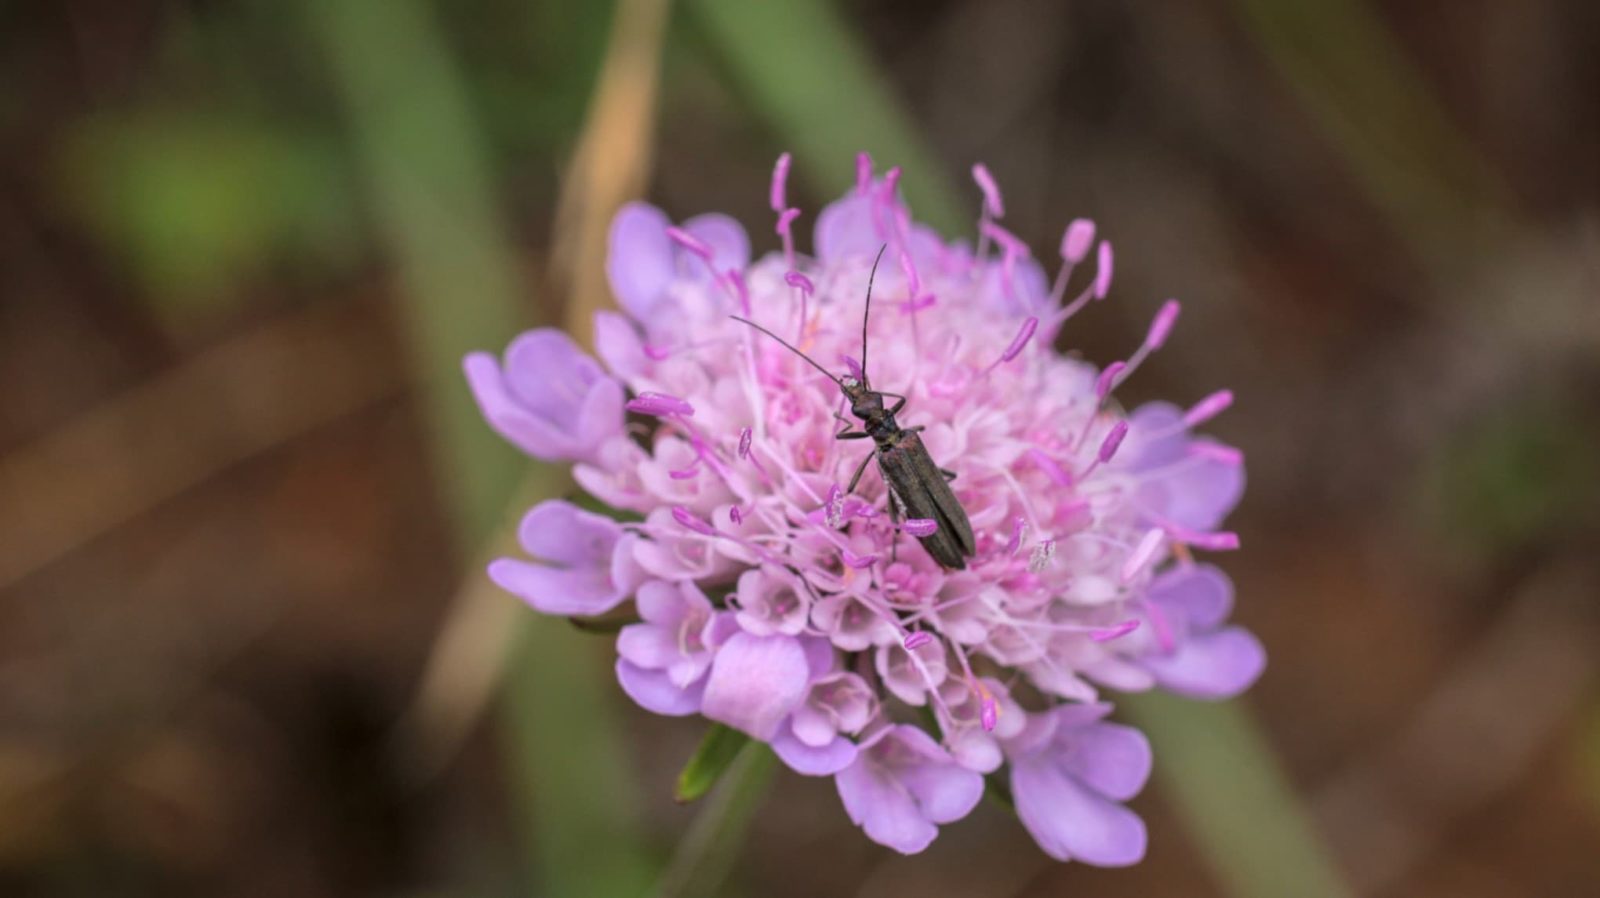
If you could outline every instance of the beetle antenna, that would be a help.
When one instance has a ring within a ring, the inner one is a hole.
[[[886,244],[881,245],[870,272],[863,318],[862,335],[862,351],[861,366],[862,380],[864,387],[870,383],[867,373],[867,335],[870,312],[870,305],[873,283],[878,265],[888,245]]]
[[[731,315],[730,318],[746,324],[767,335],[804,360],[825,375],[844,391],[844,385],[838,378],[806,354],[776,334],[764,327],[752,321],[736,315]]]

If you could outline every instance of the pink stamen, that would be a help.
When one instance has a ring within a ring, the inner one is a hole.
[[[1035,447],[1030,449],[1027,454],[1028,458],[1036,465],[1058,486],[1067,487],[1073,485],[1073,478],[1067,471],[1050,456],[1041,449]]]
[[[1131,619],[1111,627],[1092,631],[1090,637],[1093,641],[1102,643],[1119,638],[1137,629],[1140,623],[1137,619]]]
[[[878,556],[874,554],[858,555],[846,547],[841,549],[841,559],[846,566],[855,569],[863,569],[871,567],[878,560]]]
[[[714,256],[714,252],[710,246],[692,234],[675,226],[669,226],[665,231],[672,240],[709,263]]]
[[[1031,316],[1024,322],[1019,332],[999,359],[1001,363],[1008,362],[1015,358],[1023,349],[1027,343],[1031,339],[1038,327],[1039,321],[1037,317]]]
[[[903,641],[904,648],[908,651],[912,651],[932,642],[934,638],[931,633],[924,631],[916,631],[906,635]]]
[[[753,438],[753,430],[749,427],[744,427],[741,432],[737,451],[739,458],[744,459],[749,457]]]
[[[1105,437],[1099,449],[1097,457],[1100,463],[1105,463],[1111,461],[1127,434],[1129,429],[1128,421],[1123,420],[1116,423]]]
[[[1099,245],[1097,263],[1097,269],[1092,288],[1094,298],[1098,301],[1104,299],[1110,289],[1113,273],[1113,254],[1112,247],[1109,241],[1102,241]]]
[[[1060,255],[1067,264],[1075,266],[1083,260],[1092,244],[1095,232],[1095,224],[1091,219],[1079,218],[1071,222],[1064,233],[1060,248]]]
[[[692,478],[696,476],[698,472],[698,459],[695,464],[687,468],[672,470],[668,472],[671,479],[680,480]]]
[[[898,165],[889,169],[884,176],[882,196],[886,202],[894,203],[897,195],[898,183],[903,172]]]
[[[1175,299],[1169,299],[1162,306],[1153,320],[1144,344],[1152,351],[1160,348],[1166,341],[1181,311],[1181,304]]]
[[[800,290],[804,296],[810,296],[814,294],[815,288],[813,282],[805,275],[797,271],[788,271],[784,277],[786,283],[790,286]]]
[[[659,417],[663,417],[675,415],[692,416],[694,412],[693,406],[685,400],[668,394],[646,391],[639,394],[624,405],[628,411]]]
[[[863,196],[868,194],[873,174],[873,162],[869,153],[862,152],[857,155],[857,194]]]
[[[742,525],[744,518],[744,514],[738,506],[730,506],[728,513],[731,521],[736,525]]]
[[[1001,218],[1005,215],[1002,196],[998,186],[986,166],[982,163],[977,163],[972,168],[972,175],[983,194],[986,213],[996,218]]]
[[[904,521],[901,529],[908,534],[921,538],[933,535],[938,529],[937,521],[933,519],[919,518],[912,518]]]
[[[797,208],[791,207],[780,212],[778,217],[776,229],[780,235],[789,235],[792,224],[801,214],[801,210]]]
[[[1019,515],[1014,517],[1011,534],[1006,549],[1008,555],[1014,556],[1020,548],[1021,543],[1026,527],[1026,521],[1023,516]]]
[[[1112,391],[1120,376],[1127,366],[1124,361],[1113,361],[1098,376],[1095,389],[1098,403],[1103,404]]]
[[[1186,533],[1183,537],[1183,541],[1196,548],[1211,551],[1230,551],[1240,549],[1240,540],[1236,533],[1228,531],[1219,531],[1208,533]]]
[[[1233,402],[1233,395],[1231,391],[1224,389],[1216,392],[1206,397],[1186,412],[1183,418],[1185,425],[1192,427],[1204,422],[1214,417],[1231,406]]]
[[[1025,257],[1030,254],[1025,243],[1005,228],[992,221],[987,220],[980,223],[980,230],[984,235],[988,236],[1003,247],[1011,249],[1016,255]]]
[[[1130,583],[1151,563],[1162,544],[1165,534],[1160,528],[1153,528],[1146,532],[1134,549],[1125,559],[1119,573],[1120,580],[1124,584]]]
[[[898,261],[903,274],[907,281],[907,298],[914,298],[918,295],[920,288],[920,280],[912,259],[906,250],[902,249],[898,252]]]
[[[672,350],[648,343],[642,345],[642,350],[647,357],[655,361],[662,361],[668,358],[672,355]]]
[[[1243,452],[1237,448],[1216,443],[1196,441],[1189,444],[1187,450],[1188,455],[1218,462],[1228,465],[1238,465],[1243,463]]]
[[[1176,641],[1169,622],[1164,614],[1155,602],[1146,602],[1146,610],[1159,647],[1165,653],[1171,653],[1176,647]]]
[[[997,702],[985,689],[980,704],[980,720],[982,728],[985,732],[992,732],[997,726],[999,712]]]
[[[779,212],[785,209],[786,182],[791,166],[791,154],[785,151],[777,159],[772,177],[769,198],[770,207],[772,211]]]
[[[699,534],[711,536],[717,535],[717,531],[703,520],[696,516],[683,506],[674,506],[671,511],[674,520],[682,526]]]
[[[742,273],[736,269],[727,269],[726,276],[733,285],[735,289],[742,313],[746,318],[751,315],[750,297],[747,283]]]
[[[1031,553],[1028,568],[1030,573],[1039,573],[1050,564],[1056,550],[1056,541],[1052,538],[1047,538],[1036,545]]]

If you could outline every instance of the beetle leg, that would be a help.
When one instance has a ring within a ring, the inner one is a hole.
[[[904,395],[886,392],[880,392],[880,396],[893,397],[899,400],[886,410],[888,415],[893,415],[899,412],[903,408],[908,399]]]
[[[844,425],[841,430],[835,433],[835,439],[862,439],[871,436],[864,431],[851,431],[852,422],[837,413],[834,414],[835,419]]]
[[[946,481],[953,481],[957,476],[956,472],[951,471],[947,469],[939,468],[940,472]]]
[[[854,473],[852,478],[846,491],[847,494],[854,493],[859,481],[863,475],[867,465],[877,453],[874,451],[866,455]]]

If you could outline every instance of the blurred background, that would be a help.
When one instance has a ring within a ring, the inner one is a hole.
[[[14,0],[0,4],[0,895],[29,896],[668,895],[1555,896],[1600,894],[1600,8],[1591,2],[873,0],[556,2],[552,0]],[[609,678],[610,640],[535,617],[483,581],[482,565],[531,498],[570,490],[560,471],[531,469],[479,422],[459,376],[459,356],[540,323],[578,332],[607,297],[601,265],[608,215],[622,200],[645,195],[676,217],[722,209],[772,250],[766,180],[781,150],[797,157],[789,194],[807,217],[848,186],[857,149],[898,165],[919,218],[970,235],[980,197],[965,173],[984,160],[1004,186],[1009,226],[1049,260],[1067,220],[1092,216],[1118,247],[1114,298],[1075,320],[1064,345],[1102,363],[1126,355],[1165,296],[1185,300],[1180,329],[1127,395],[1187,402],[1227,385],[1239,401],[1211,430],[1247,450],[1252,483],[1233,521],[1246,550],[1221,560],[1239,584],[1238,617],[1267,643],[1269,671],[1245,699],[1223,705],[1133,700],[1122,710],[1157,742],[1157,780],[1134,805],[1152,824],[1149,859],[1120,872],[1049,863],[1008,815],[987,804],[913,860],[874,846],[849,825],[830,783],[749,770],[695,807],[675,806],[671,786],[700,729],[632,709]]]

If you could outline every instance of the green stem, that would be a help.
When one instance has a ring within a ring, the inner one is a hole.
[[[1229,895],[1245,898],[1340,898],[1351,894],[1325,850],[1258,722],[1243,702],[1203,703],[1159,693],[1128,696],[1119,701],[1119,709],[1149,736],[1155,749],[1157,783],[1172,801],[1189,834],[1214,869]]]
[[[350,120],[355,149],[382,236],[398,268],[408,351],[423,384],[422,413],[455,530],[458,556],[468,556],[505,517],[507,497],[515,496],[520,460],[482,422],[461,378],[460,361],[469,350],[505,345],[521,317],[514,255],[493,200],[492,179],[462,79],[430,16],[430,4],[417,0],[304,0],[302,7],[314,39],[320,42]],[[504,695],[514,804],[527,820],[529,834],[522,854],[535,863],[539,893],[574,898],[639,894],[647,882],[649,866],[640,843],[630,766],[615,717],[612,676],[600,656],[609,643],[593,641],[557,620],[539,620],[527,614]]]
[[[749,832],[751,820],[761,803],[776,767],[776,757],[766,745],[751,744],[727,770],[683,838],[652,893],[655,898],[698,898],[715,895],[727,879]]]

